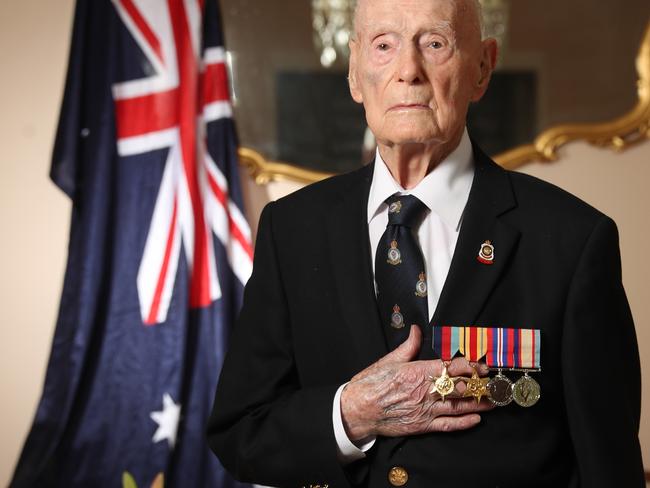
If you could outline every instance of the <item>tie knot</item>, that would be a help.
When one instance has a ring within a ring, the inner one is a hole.
[[[400,195],[396,194],[385,200],[389,207],[388,215],[389,219],[388,225],[400,225],[408,227],[412,227],[420,221],[427,207],[418,198],[411,195]]]

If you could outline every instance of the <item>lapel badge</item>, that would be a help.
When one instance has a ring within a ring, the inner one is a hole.
[[[415,295],[419,297],[426,297],[427,295],[427,286],[425,274],[424,272],[423,272],[419,274],[419,280],[416,284],[415,291]]]
[[[397,246],[397,241],[393,240],[390,244],[390,248],[388,251],[388,256],[387,263],[393,265],[397,265],[401,263],[401,254]]]
[[[488,265],[492,265],[494,260],[494,246],[492,245],[490,240],[486,240],[481,246],[478,254],[477,259],[480,263]]]
[[[404,320],[403,316],[400,312],[400,308],[397,304],[393,308],[393,312],[391,315],[391,326],[396,329],[400,329],[404,327]]]
[[[402,205],[400,200],[396,200],[389,205],[389,213],[398,213],[401,211]]]

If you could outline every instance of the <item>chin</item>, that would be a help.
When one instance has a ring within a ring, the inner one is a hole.
[[[379,140],[383,139],[394,144],[422,144],[431,143],[444,140],[444,135],[438,124],[432,120],[430,116],[421,116],[425,114],[414,114],[410,116],[395,118],[392,120],[385,120],[382,129],[382,134],[377,134]]]
[[[422,127],[399,128],[399,127],[387,132],[385,139],[397,145],[410,144],[426,144],[439,143],[443,141],[442,135],[439,131],[427,130]]]

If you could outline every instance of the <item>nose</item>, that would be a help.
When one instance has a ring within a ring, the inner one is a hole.
[[[417,46],[410,43],[403,46],[399,53],[398,60],[397,74],[399,81],[411,84],[415,84],[421,82],[423,79],[423,70],[421,54]]]

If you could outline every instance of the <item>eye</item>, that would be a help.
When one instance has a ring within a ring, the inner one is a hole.
[[[381,42],[376,45],[376,49],[380,51],[386,51],[390,48],[389,44],[385,43],[386,42]]]
[[[434,49],[440,49],[444,46],[443,45],[441,42],[437,41],[433,41],[429,43],[429,47],[433,48]]]

